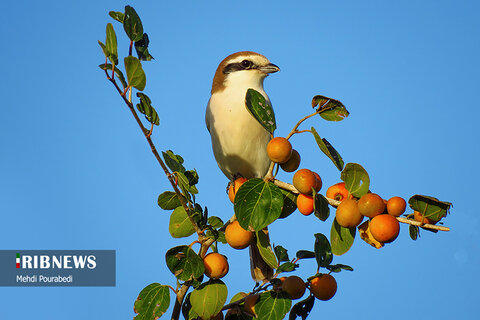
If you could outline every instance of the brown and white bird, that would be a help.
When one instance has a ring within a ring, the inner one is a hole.
[[[271,73],[279,71],[278,67],[270,62],[265,56],[254,52],[243,51],[229,55],[219,65],[215,73],[212,86],[211,95],[206,112],[206,124],[211,136],[213,152],[218,165],[221,170],[231,181],[239,176],[246,178],[263,178],[268,170],[270,163],[266,150],[267,145],[271,138],[270,134],[250,113],[245,104],[246,91],[251,88],[261,93],[269,104],[269,99],[263,88],[264,79]],[[252,276],[254,280],[258,282],[271,278],[273,271],[262,259],[255,244],[251,245],[250,249]]]

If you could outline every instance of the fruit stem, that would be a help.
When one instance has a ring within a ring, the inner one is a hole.
[[[271,161],[270,166],[265,176],[264,175],[264,180],[266,181],[270,181],[274,179],[273,171],[275,166],[275,164],[276,163],[272,162]]]
[[[308,130],[298,131],[298,127],[306,120],[324,111],[324,110],[325,109],[321,108],[315,112],[311,114],[306,116],[297,122],[297,123],[292,130],[286,137],[287,140],[296,133],[300,133],[309,131],[311,130]]]

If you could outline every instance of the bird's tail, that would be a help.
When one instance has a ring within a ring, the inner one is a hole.
[[[250,246],[250,258],[251,274],[254,281],[257,282],[269,281],[273,275],[273,270],[264,260],[260,254],[258,247],[256,243],[256,239],[255,238]],[[268,230],[269,229],[265,228],[260,232],[264,232],[268,236]]]

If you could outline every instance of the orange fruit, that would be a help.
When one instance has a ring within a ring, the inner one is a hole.
[[[232,248],[239,249],[243,249],[249,246],[253,238],[253,232],[246,230],[242,228],[237,220],[227,225],[225,232],[225,237],[227,242]]]
[[[415,220],[423,223],[424,224],[435,224],[439,221],[435,221],[430,218],[426,217],[423,216],[420,212],[416,211],[414,211],[414,218]]]
[[[314,210],[314,200],[312,196],[301,194],[299,194],[297,198],[297,202],[296,202],[299,212],[306,216],[310,215]]]
[[[322,186],[322,182],[321,178],[318,173],[314,172],[313,172],[316,178],[316,184],[314,188],[317,193],[321,190]]]
[[[214,252],[207,254],[203,260],[204,265],[205,269],[205,275],[213,279],[218,279],[223,277],[227,274],[229,270],[229,266],[226,257],[218,253]]]
[[[286,138],[280,137],[274,137],[267,145],[267,154],[271,161],[278,163],[283,163],[287,162],[290,158],[292,154],[292,146],[290,142]]]
[[[388,243],[394,241],[397,237],[399,233],[400,226],[398,220],[394,216],[387,214],[381,214],[376,216],[370,221],[369,226],[370,231],[373,237],[379,242],[384,243]]]
[[[320,300],[326,301],[331,299],[335,294],[337,290],[337,283],[334,277],[329,274],[322,274],[310,280],[310,290],[315,297]]]
[[[259,298],[260,297],[259,294],[256,294],[254,295],[247,296],[246,300],[245,298],[244,308],[243,306],[244,311],[250,315],[255,316],[256,316],[255,309],[255,305]]]
[[[234,203],[234,199],[237,192],[241,185],[247,181],[247,179],[242,177],[238,177],[233,183],[230,183],[228,191],[228,195],[231,202]]]
[[[406,202],[403,198],[396,196],[389,199],[386,206],[388,214],[392,215],[397,217],[402,215],[405,211],[406,207]]]
[[[301,159],[300,154],[294,149],[292,149],[292,153],[289,160],[287,162],[280,164],[280,167],[286,172],[292,172],[298,169]]]
[[[299,277],[297,276],[289,276],[283,281],[282,286],[282,290],[286,292],[290,297],[292,299],[297,299],[301,298],[304,294],[306,289],[306,285],[304,281]]]
[[[358,207],[361,214],[367,217],[372,218],[384,212],[385,208],[385,204],[382,198],[378,195],[374,193],[367,193],[360,198],[358,202]]]
[[[301,193],[309,195],[312,194],[312,188],[314,188],[317,184],[316,178],[314,173],[311,170],[307,169],[300,169],[294,174],[293,179],[293,184],[297,190]]]
[[[347,228],[356,227],[362,222],[363,218],[358,208],[357,200],[353,199],[344,199],[337,208],[336,213],[336,219],[339,225]]]
[[[333,199],[339,201],[343,201],[343,200],[348,198],[352,199],[354,195],[350,195],[350,197],[349,198],[349,193],[347,189],[345,188],[345,184],[344,182],[340,182],[331,186],[327,189],[326,196],[328,198]]]

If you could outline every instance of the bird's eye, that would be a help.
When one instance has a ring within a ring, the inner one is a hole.
[[[252,66],[252,62],[248,60],[243,60],[241,63],[242,67],[246,68],[250,68]]]

